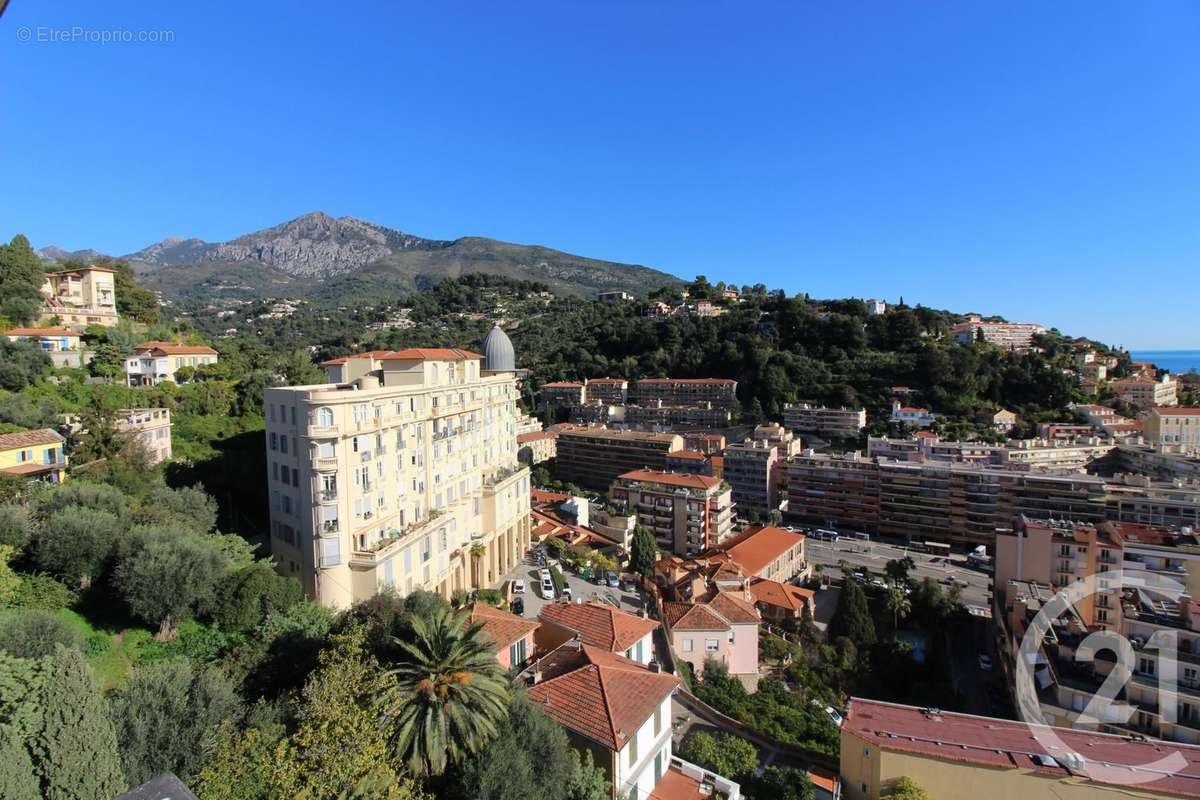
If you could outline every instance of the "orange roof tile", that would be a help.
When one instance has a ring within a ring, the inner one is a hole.
[[[0,450],[6,450],[32,446],[61,443],[65,441],[63,436],[49,428],[0,434]]]
[[[530,697],[540,704],[543,711],[564,727],[598,743],[613,751],[619,751],[663,702],[678,687],[678,678],[667,674],[656,672],[630,659],[584,644],[577,655],[578,667],[537,684],[529,690]]]
[[[147,341],[134,346],[134,351],[160,351],[167,355],[217,355],[217,351],[210,347],[201,345],[187,345],[162,341]]]
[[[378,359],[392,352],[388,350],[371,350],[321,362],[319,366],[332,366],[344,364],[351,360],[370,357]]]
[[[611,652],[623,652],[654,630],[657,623],[604,604],[590,602],[551,604],[542,607],[541,619],[552,622],[575,632],[584,644],[604,648]]]
[[[678,450],[669,453],[669,457],[675,459],[679,459],[700,460],[705,461],[709,458],[705,454],[695,450]]]
[[[543,389],[550,388],[562,388],[581,389],[585,386],[581,383],[565,381],[556,381],[547,383],[542,386]]]
[[[726,630],[730,627],[728,621],[711,609],[704,603],[674,602],[663,603],[663,613],[668,626],[672,629],[685,630],[707,630],[711,631]]]
[[[646,378],[638,381],[639,384],[665,384],[669,383],[686,384],[733,385],[737,381],[730,379],[708,378],[687,379],[677,378]]]
[[[31,328],[29,327],[19,327],[8,330],[4,332],[4,336],[25,336],[29,337],[52,336],[63,336],[79,338],[82,335],[78,332],[70,329],[59,327]]]
[[[718,545],[715,549],[726,554],[750,575],[755,574],[784,554],[794,546],[803,542],[805,536],[774,527],[749,528],[741,534]]]
[[[628,472],[618,476],[618,480],[625,480],[661,484],[688,488],[711,489],[720,485],[721,481],[716,477],[684,473],[663,472],[651,470],[642,469]]]
[[[755,579],[750,585],[750,589],[756,601],[764,604],[786,609],[796,613],[800,612],[806,603],[810,604],[814,603],[814,593],[809,590],[772,580],[766,579]]]
[[[475,603],[470,608],[468,619],[471,624],[482,623],[482,632],[492,640],[495,650],[499,651],[530,634],[540,626],[537,621],[525,619],[516,615],[485,604]]]
[[[706,601],[707,605],[732,624],[745,624],[756,623],[760,622],[760,616],[752,602],[733,592],[719,590]]]
[[[482,360],[483,356],[470,351],[454,348],[409,348],[404,350],[391,352],[378,358],[383,361],[394,360],[434,360],[449,361]]]
[[[555,431],[536,431],[519,434],[517,436],[517,443],[523,443],[548,439],[557,439],[558,435]]]

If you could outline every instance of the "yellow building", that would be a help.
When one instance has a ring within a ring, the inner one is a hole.
[[[66,459],[64,452],[64,438],[53,429],[46,428],[37,430],[0,434],[0,473],[53,483],[60,483],[65,479]]]
[[[1156,407],[1149,410],[1145,420],[1146,442],[1156,447],[1169,446],[1176,447],[1183,452],[1200,452],[1200,408],[1177,407],[1173,408]]]
[[[1200,747],[1062,728],[1030,728],[1026,723],[852,698],[841,730],[840,773],[844,800],[879,800],[902,777],[911,778],[935,800],[1067,800],[1200,797]],[[1177,753],[1182,762],[1167,769],[1155,768],[1159,760]]]
[[[89,325],[115,326],[118,320],[114,271],[103,267],[89,266],[83,268],[50,272],[46,274],[44,283],[41,291],[45,299],[41,311],[41,320],[45,322],[57,316],[60,325],[81,329]]]
[[[307,593],[327,606],[342,608],[390,587],[403,595],[422,588],[448,596],[457,591],[492,586],[521,560],[530,543],[529,472],[518,463],[516,429],[518,395],[515,370],[489,370],[480,355],[458,349],[412,349],[395,352],[377,351],[324,363],[331,383],[266,390],[268,472],[273,554],[282,573],[299,577]]]

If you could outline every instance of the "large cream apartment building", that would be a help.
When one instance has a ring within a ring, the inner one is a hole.
[[[324,363],[330,383],[266,390],[268,479],[270,483],[272,551],[281,572],[299,577],[308,595],[331,607],[345,607],[389,587],[403,594],[422,588],[448,596],[457,591],[490,586],[521,559],[530,542],[529,474],[516,457],[517,386],[510,344],[507,358],[484,357],[464,350],[415,348],[396,352],[376,351]]]

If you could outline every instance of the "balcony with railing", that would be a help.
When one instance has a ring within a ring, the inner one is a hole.
[[[391,527],[386,530],[383,536],[375,539],[362,547],[355,547],[352,552],[351,565],[364,568],[372,568],[389,558],[402,547],[410,543],[430,526],[441,514],[435,510],[430,510],[429,515],[399,528]]]

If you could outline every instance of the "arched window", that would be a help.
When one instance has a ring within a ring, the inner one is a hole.
[[[323,427],[332,427],[334,424],[334,416],[332,410],[326,407],[318,408],[317,415],[317,425]]]

